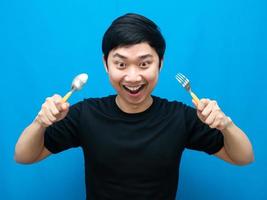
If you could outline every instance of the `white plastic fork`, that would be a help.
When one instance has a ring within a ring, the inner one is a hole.
[[[185,91],[188,91],[193,99],[193,101],[197,104],[199,103],[199,99],[196,95],[195,92],[194,94],[191,88],[189,79],[187,77],[180,73],[177,73],[175,77],[177,80],[182,86],[183,87],[187,90]]]

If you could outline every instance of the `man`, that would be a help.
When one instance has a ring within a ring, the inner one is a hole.
[[[143,16],[135,14],[127,14],[116,19],[107,30],[103,38],[102,47],[104,64],[112,85],[116,90],[118,94],[100,98],[90,98],[71,106],[67,103],[62,103],[62,97],[57,95],[47,98],[36,118],[23,132],[16,145],[15,160],[21,163],[33,163],[43,159],[52,153],[57,153],[73,147],[81,147],[84,153],[86,186],[87,199],[128,199],[174,200],[176,195],[179,173],[179,166],[182,153],[185,148],[202,151],[216,156],[228,162],[238,165],[244,165],[253,161],[253,154],[252,147],[244,132],[235,125],[220,109],[215,100],[201,99],[194,109],[177,101],[169,102],[168,100],[150,95],[157,82],[160,70],[162,66],[165,47],[165,41],[156,24]]]

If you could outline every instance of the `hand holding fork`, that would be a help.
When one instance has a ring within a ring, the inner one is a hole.
[[[223,113],[219,107],[216,101],[207,99],[202,99],[200,100],[192,90],[191,88],[189,79],[181,73],[177,73],[175,77],[180,84],[189,92],[192,98],[192,100],[195,105],[197,109],[197,114],[200,120],[204,123],[208,125],[212,128],[216,128],[220,130],[222,130],[229,126],[228,125],[232,124],[232,120]]]

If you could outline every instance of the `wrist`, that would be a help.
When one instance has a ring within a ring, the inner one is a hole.
[[[233,127],[234,125],[234,124],[231,118],[230,117],[226,117],[224,124],[224,128],[220,131],[227,131]]]
[[[45,129],[48,127],[37,118],[39,117],[37,117],[33,120],[32,124],[34,124],[32,125],[39,129]]]

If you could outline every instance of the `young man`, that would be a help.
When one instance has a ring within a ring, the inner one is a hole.
[[[68,103],[61,103],[62,97],[57,95],[47,98],[36,118],[23,132],[16,145],[15,156],[16,161],[22,163],[33,163],[43,159],[52,153],[57,153],[73,147],[81,147],[84,153],[86,186],[87,199],[112,199],[117,200],[124,199],[146,199],[174,200],[176,195],[179,173],[179,166],[182,153],[185,148],[202,151],[216,156],[228,162],[239,165],[244,165],[253,161],[253,154],[252,147],[244,132],[235,125],[220,109],[216,102],[208,99],[201,99],[194,109],[177,101],[169,102],[168,100],[150,95],[157,82],[160,70],[162,66],[165,47],[165,42],[157,26],[151,20],[136,14],[127,14],[116,19],[107,30],[103,38],[102,46],[104,64],[112,85],[116,90],[118,94],[100,98],[89,98],[70,107]]]

